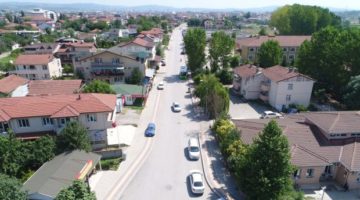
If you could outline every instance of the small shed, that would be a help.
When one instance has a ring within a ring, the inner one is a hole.
[[[147,89],[146,85],[141,85],[123,84],[115,84],[110,86],[115,90],[118,100],[119,98],[123,99],[125,105],[134,105],[135,101],[140,98],[140,99],[145,100],[147,96]]]

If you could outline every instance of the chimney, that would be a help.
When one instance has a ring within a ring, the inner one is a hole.
[[[77,100],[81,100],[81,95],[79,93],[78,96]]]

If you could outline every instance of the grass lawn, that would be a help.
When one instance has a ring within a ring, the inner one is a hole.
[[[105,159],[100,161],[102,169],[103,170],[117,170],[122,160],[121,158],[112,158],[108,159]]]

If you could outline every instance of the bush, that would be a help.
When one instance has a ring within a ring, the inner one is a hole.
[[[233,77],[232,73],[225,69],[223,69],[220,71],[221,72],[217,74],[217,76],[222,84],[227,85],[232,84],[233,78]]]
[[[311,111],[318,111],[318,108],[312,103],[308,106],[308,110]]]
[[[109,159],[105,159],[100,161],[101,163],[102,170],[117,170],[122,160],[121,158],[113,158]]]

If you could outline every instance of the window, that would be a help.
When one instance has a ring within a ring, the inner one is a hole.
[[[283,48],[283,51],[286,52],[287,50],[287,48]]]
[[[87,121],[90,122],[96,122],[97,121],[96,114],[87,114]]]
[[[0,132],[4,132],[8,130],[9,128],[8,124],[6,122],[2,123],[0,121]]]
[[[24,64],[23,69],[26,70],[26,66]]]
[[[309,178],[313,177],[314,173],[314,169],[310,169],[312,168],[308,169],[307,168],[306,177]]]
[[[254,59],[253,58],[253,56],[249,55],[248,58],[250,60]]]
[[[294,55],[289,55],[289,60],[294,60]]]
[[[288,84],[288,90],[293,90],[293,84]]]
[[[295,178],[300,178],[301,173],[301,169],[298,169],[294,171],[293,176]]]
[[[295,51],[295,48],[291,48],[290,51]]]
[[[342,137],[346,137],[348,135],[346,134],[341,134]]]
[[[35,70],[37,68],[33,65],[30,65],[30,70]]]
[[[53,119],[47,118],[42,118],[42,122],[44,126],[53,125]]]
[[[116,63],[116,64],[120,63],[120,62],[119,58],[113,58],[112,63]]]
[[[254,50],[254,48],[250,48],[249,51],[253,52]]]
[[[47,65],[43,65],[42,68],[43,70],[47,70],[48,69]]]
[[[291,101],[291,95],[286,95],[286,101]]]
[[[19,127],[30,127],[29,120],[27,119],[19,119],[18,122]]]
[[[102,63],[102,58],[95,58],[95,63]]]
[[[50,78],[48,74],[45,74],[44,77],[45,79],[49,79]]]
[[[70,118],[68,117],[66,118],[61,118],[60,120],[60,124],[64,125],[69,122],[70,122]]]

